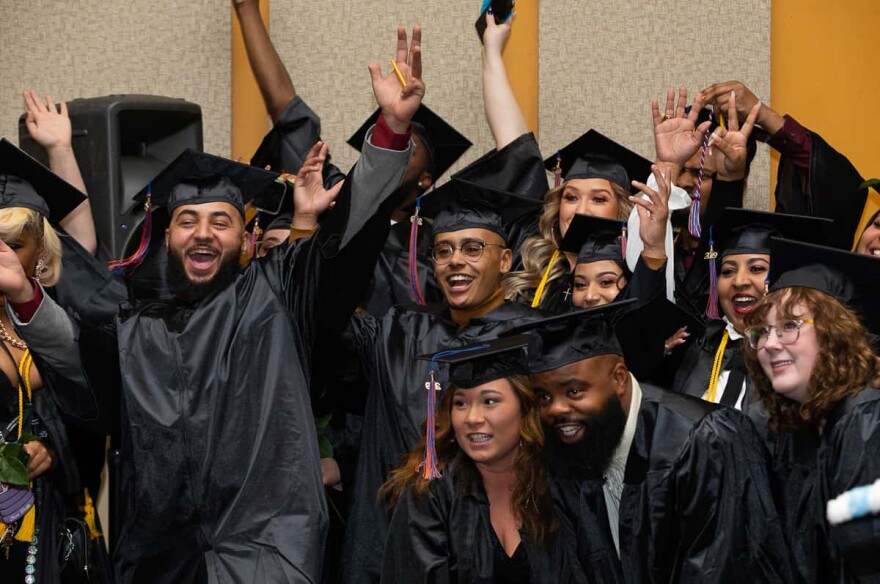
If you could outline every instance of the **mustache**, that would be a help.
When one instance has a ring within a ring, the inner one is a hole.
[[[564,424],[570,424],[575,423],[587,425],[586,423],[586,419],[580,416],[565,415],[561,415],[553,418],[548,422],[551,428]]]

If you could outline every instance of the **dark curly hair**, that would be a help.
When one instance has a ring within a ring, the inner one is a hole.
[[[519,401],[522,418],[520,433],[521,444],[514,465],[516,480],[512,495],[512,507],[521,520],[525,532],[535,543],[542,544],[559,527],[551,498],[544,463],[544,437],[538,400],[526,376],[513,376],[508,378]],[[418,445],[413,449],[398,468],[391,472],[387,481],[379,490],[379,497],[394,507],[407,489],[412,489],[416,495],[424,497],[428,491],[429,482],[421,477],[420,472],[426,441],[424,434]],[[435,445],[439,469],[444,469],[460,454],[472,464],[462,452],[455,438],[451,418],[455,386],[449,386],[444,392],[436,411],[435,426]]]
[[[775,392],[769,379],[758,362],[756,350],[747,343],[743,343],[745,360],[757,394],[770,416],[770,425],[773,430],[794,431],[807,427],[815,427],[823,421],[833,406],[847,397],[858,393],[869,383],[877,387],[880,382],[880,362],[869,342],[868,331],[855,313],[833,297],[815,289],[800,287],[792,287],[771,292],[759,301],[753,310],[746,315],[744,320],[746,327],[763,325],[771,307],[775,307],[780,318],[798,318],[792,313],[795,307],[802,304],[809,308],[814,316],[814,325],[822,356],[816,360],[810,378],[808,390],[809,400],[799,403]]]

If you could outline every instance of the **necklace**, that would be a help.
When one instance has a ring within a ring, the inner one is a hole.
[[[24,350],[28,348],[26,343],[22,340],[11,337],[1,319],[0,320],[0,340],[7,341],[13,346],[19,349]]]

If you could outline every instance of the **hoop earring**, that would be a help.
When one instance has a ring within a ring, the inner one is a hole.
[[[41,281],[44,275],[48,268],[47,267],[44,260],[41,258],[39,258],[35,268],[35,278],[39,281]]]

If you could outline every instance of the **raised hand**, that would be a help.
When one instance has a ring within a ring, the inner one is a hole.
[[[715,161],[715,167],[719,177],[729,181],[734,180],[740,180],[745,177],[747,162],[747,146],[748,138],[753,130],[761,106],[760,102],[754,103],[741,129],[737,113],[737,99],[736,95],[731,95],[728,101],[728,130],[719,126],[714,132],[711,139],[711,155]]]
[[[711,85],[700,92],[705,104],[712,104],[716,111],[729,112],[729,102],[732,96],[736,98],[736,106],[735,110],[740,124],[743,124],[754,107],[760,103],[760,107],[755,123],[772,135],[782,128],[785,118],[760,101],[756,94],[739,81],[726,81]]]
[[[639,236],[643,242],[645,255],[654,258],[660,258],[665,257],[665,242],[669,210],[668,206],[671,189],[670,171],[664,172],[655,164],[652,168],[652,172],[657,181],[658,187],[657,192],[643,183],[632,180],[632,184],[647,196],[647,200],[641,196],[631,196],[630,200],[636,207],[640,219]]]
[[[511,22],[513,15],[508,20],[501,24],[497,24],[494,17],[491,4],[485,15],[486,23],[486,28],[483,35],[483,45],[486,52],[498,55],[500,56],[511,33]]]
[[[397,51],[395,61],[406,84],[404,88],[393,70],[383,76],[379,65],[375,63],[368,65],[371,76],[373,89],[376,100],[389,127],[396,133],[405,133],[409,128],[411,120],[420,106],[426,90],[422,77],[421,44],[421,27],[413,27],[411,44],[407,46],[407,34],[403,26],[397,29]]]
[[[328,150],[327,145],[320,141],[311,148],[305,161],[297,175],[294,187],[294,216],[291,226],[296,229],[313,229],[317,227],[318,217],[325,211],[333,206],[335,199],[342,187],[344,181],[340,181],[329,190],[324,188],[323,179],[323,169],[327,156]]]
[[[687,327],[685,326],[679,329],[670,337],[664,341],[664,349],[666,353],[670,352],[676,347],[684,344],[690,335],[687,331]]]
[[[30,301],[33,297],[34,292],[32,284],[25,273],[18,257],[15,253],[4,241],[0,240],[0,293],[6,296],[7,300],[15,304],[20,304]]]
[[[60,103],[60,112],[51,96],[47,96],[46,104],[34,90],[25,90],[23,94],[25,106],[27,113],[26,126],[31,137],[47,151],[59,148],[71,149],[72,143],[72,128],[65,101]]]
[[[658,100],[651,101],[657,160],[683,166],[700,148],[704,135],[710,124],[708,120],[696,128],[696,121],[703,104],[702,98],[698,95],[689,113],[685,114],[687,102],[687,91],[685,87],[680,86],[677,105],[675,103],[675,91],[670,89],[667,93],[666,103],[664,113],[660,113]]]

